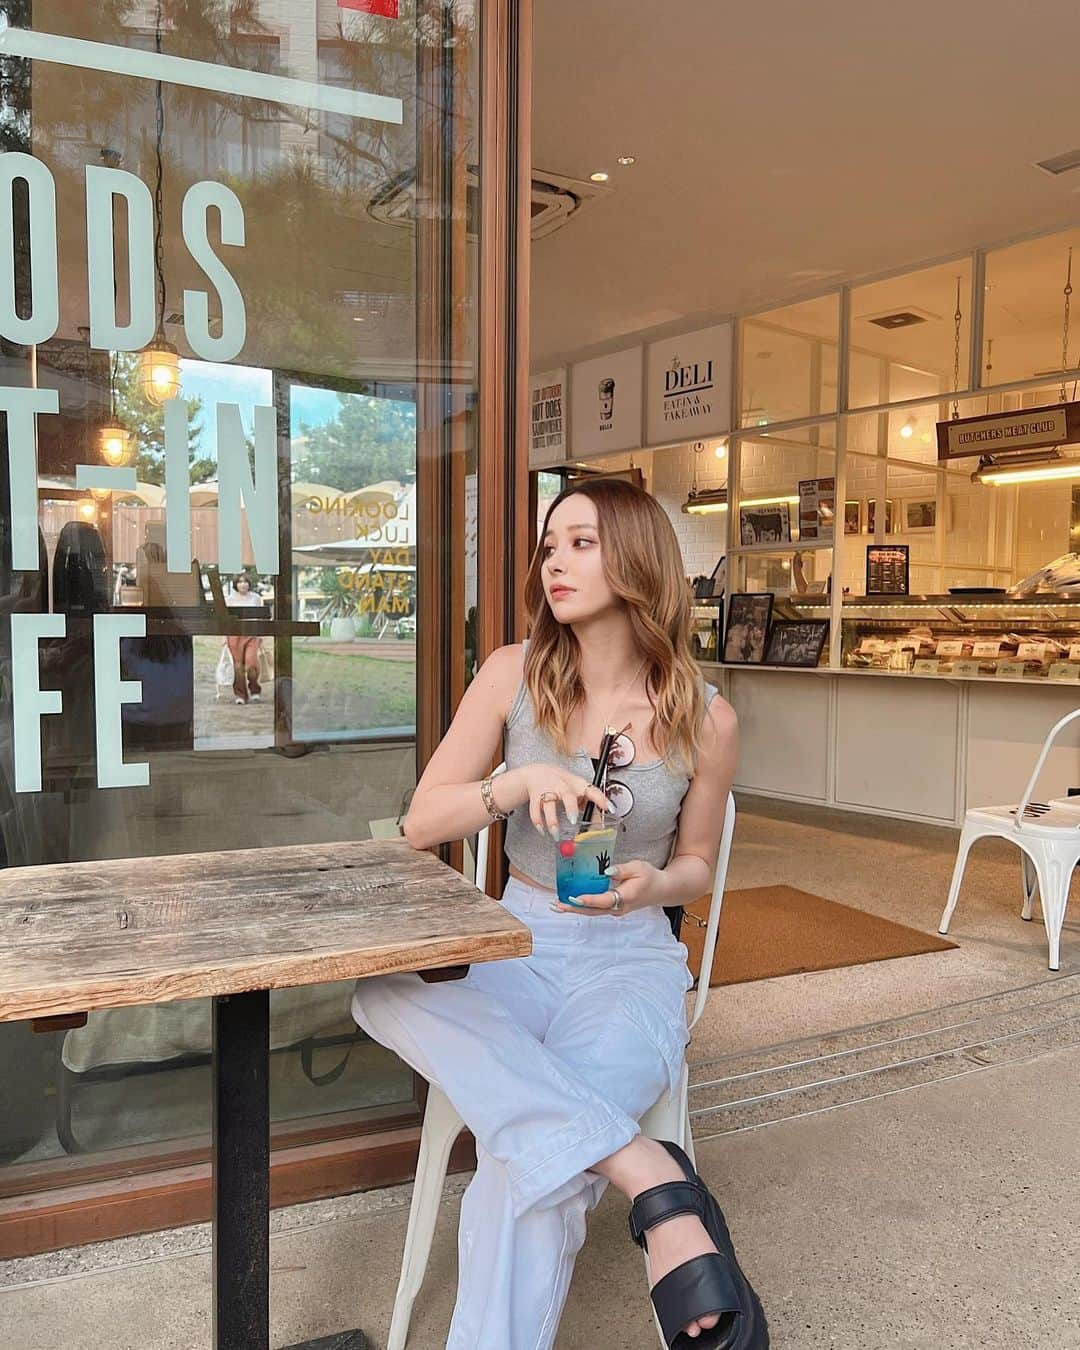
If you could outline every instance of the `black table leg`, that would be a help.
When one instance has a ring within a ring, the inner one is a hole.
[[[258,991],[213,999],[213,1258],[214,1350],[269,1350],[269,991]]]
[[[256,991],[213,1000],[213,1184],[214,1350],[269,1350],[269,991]],[[297,1345],[288,1350],[372,1350],[372,1344],[361,1331],[353,1330]]]

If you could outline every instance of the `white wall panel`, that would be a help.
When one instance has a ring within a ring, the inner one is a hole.
[[[729,698],[739,718],[741,752],[735,787],[825,802],[827,788],[829,676],[767,671],[742,672],[730,667]]]
[[[838,677],[836,755],[836,804],[953,823],[955,812],[957,740],[960,729],[960,688],[945,682],[868,677]]]
[[[974,683],[970,684],[966,785],[966,807],[1017,802],[1032,771],[1040,748],[1053,723],[1080,704],[1080,689],[1004,685],[997,687]],[[1045,801],[1051,796],[1064,795],[1068,787],[1080,786],[1080,719],[1063,732],[1048,760],[1036,788],[1036,799]]]

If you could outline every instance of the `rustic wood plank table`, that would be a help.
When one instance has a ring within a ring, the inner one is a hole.
[[[48,1019],[125,1006],[207,997],[213,1000],[213,1132],[214,1347],[218,1350],[266,1350],[269,1345],[269,995],[271,989],[526,956],[532,946],[529,930],[453,870],[400,840],[376,840],[17,868],[0,872],[0,1021]],[[352,1349],[368,1344],[360,1331],[314,1344]]]

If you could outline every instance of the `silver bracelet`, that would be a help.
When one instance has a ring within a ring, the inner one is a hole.
[[[509,813],[501,811],[494,799],[492,783],[492,777],[489,776],[481,781],[480,787],[482,802],[492,820],[497,821],[508,819]]]

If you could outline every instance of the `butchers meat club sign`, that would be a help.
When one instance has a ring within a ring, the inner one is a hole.
[[[1080,401],[937,423],[938,461],[963,458],[1026,451],[1080,442]]]

